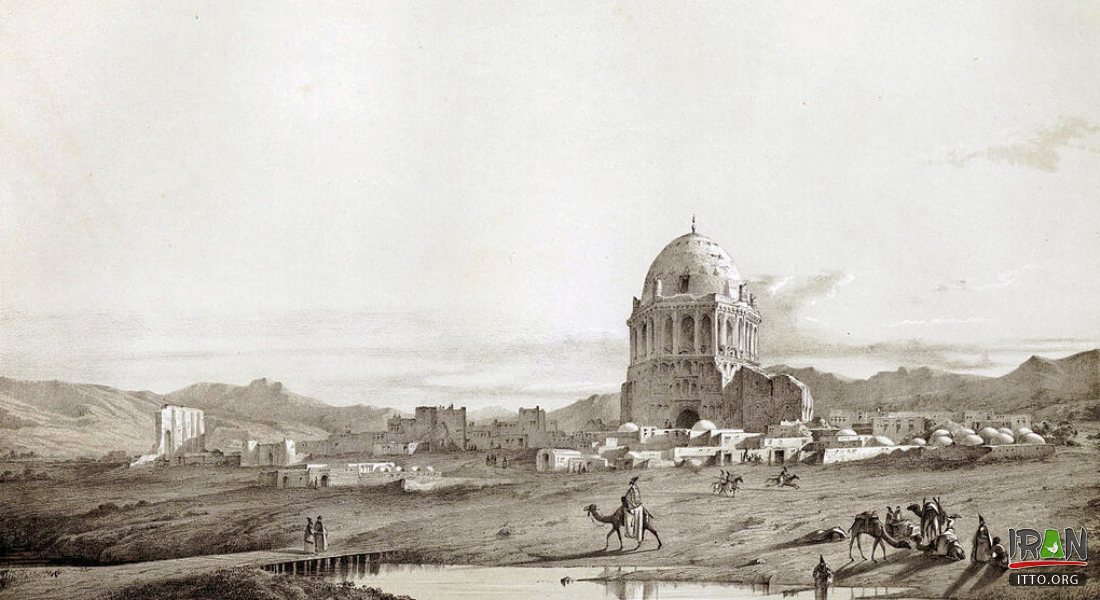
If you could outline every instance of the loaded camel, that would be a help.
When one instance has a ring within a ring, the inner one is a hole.
[[[590,504],[583,509],[595,522],[610,524],[612,528],[608,533],[605,539],[605,546],[604,551],[608,549],[610,536],[615,533],[618,537],[620,544],[619,550],[623,550],[623,540],[621,529],[624,523],[625,509],[621,506],[614,512],[609,515],[601,515],[596,504]],[[644,516],[642,522],[643,528],[642,537],[635,549],[639,547],[644,539],[646,531],[651,532],[658,543],[658,549],[662,548],[662,543],[657,532],[652,525],[654,517],[647,509],[644,509]]]
[[[883,551],[883,558],[887,557],[885,548],[887,544],[895,548],[908,549],[913,548],[908,540],[894,538],[886,530],[876,513],[872,511],[858,514],[849,530],[851,537],[849,545],[849,557],[853,561],[852,550],[853,543],[858,548],[864,560],[868,557],[864,555],[859,539],[860,535],[868,535],[874,539],[871,560],[875,562],[875,551],[881,544]]]

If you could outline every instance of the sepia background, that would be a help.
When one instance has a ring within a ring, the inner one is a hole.
[[[627,365],[627,317],[653,255],[692,223],[729,251],[761,302],[763,363],[810,366],[860,378],[905,364],[997,376],[1033,354],[1056,357],[1100,346],[1100,89],[1090,75],[1099,61],[1100,4],[859,4],[848,12],[811,3],[604,3],[459,5],[436,3],[271,5],[267,3],[78,4],[0,3],[0,294],[0,375],[91,382],[164,393],[201,380],[243,383],[265,375],[332,404],[370,403],[408,410],[419,403],[556,407],[588,394],[617,391]]]

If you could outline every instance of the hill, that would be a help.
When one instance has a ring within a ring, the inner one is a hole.
[[[559,429],[565,431],[578,431],[591,429],[590,423],[602,423],[607,427],[614,427],[618,425],[620,412],[620,395],[615,393],[593,395],[556,410],[550,411],[547,415],[548,421],[556,421]]]
[[[156,413],[165,402],[204,409],[208,448],[229,451],[239,449],[242,438],[276,441],[284,436],[300,439],[324,437],[328,432],[384,430],[387,419],[398,411],[364,405],[337,407],[285,390],[281,383],[258,379],[245,386],[211,383],[200,383],[163,395],[147,391],[127,391],[101,385],[70,383],[55,381],[22,381],[0,377],[0,453],[14,450],[58,457],[100,456],[110,450],[122,450],[130,454],[147,453],[153,444]]]
[[[768,368],[769,372],[790,374],[807,385],[814,397],[816,414],[822,415],[832,408],[880,408],[884,410],[959,410],[963,408],[1001,412],[1026,412],[1049,419],[1098,405],[1100,401],[1100,350],[1091,350],[1059,359],[1049,359],[1033,356],[1011,372],[1001,377],[984,377],[946,372],[928,368],[906,369],[879,373],[865,380],[844,378],[810,368],[793,368],[782,365]]]

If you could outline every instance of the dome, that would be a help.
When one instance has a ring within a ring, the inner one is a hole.
[[[1015,438],[1010,434],[1005,433],[1001,433],[998,437],[1001,444],[1012,445],[1010,444],[1015,444]]]
[[[987,442],[995,438],[1001,434],[1001,432],[991,427],[986,427],[979,430],[978,434],[981,438]]]
[[[618,432],[629,433],[637,432],[640,429],[638,425],[632,422],[626,422],[619,426]]]
[[[737,297],[740,276],[729,254],[716,243],[705,236],[693,232],[674,239],[660,252],[651,265],[644,283],[642,297],[644,303],[654,298],[658,279],[661,283],[662,295],[667,296],[683,293],[699,296],[715,293]]]
[[[712,421],[706,420],[699,420],[692,426],[691,431],[695,432],[699,432],[710,431],[717,429],[717,427]]]
[[[930,437],[934,438],[941,436],[948,436],[951,434],[945,429],[940,428],[935,430]]]
[[[890,438],[883,436],[874,436],[873,441],[873,446],[894,446],[895,444]]]
[[[932,439],[931,445],[936,446],[947,446],[952,445],[953,442],[951,438],[947,436],[937,436]]]
[[[1005,427],[999,427],[1001,428],[997,428],[997,431],[1011,435],[1015,435],[1015,434],[1011,428]]]
[[[1017,436],[1023,436],[1027,434],[1033,433],[1033,431],[1029,428],[1025,427],[1021,427],[1016,429],[1016,432],[1015,432]]]
[[[965,446],[973,446],[982,445],[983,441],[981,437],[975,434],[969,434],[962,437],[962,439],[958,440],[958,444]]]
[[[1041,445],[1045,444],[1044,438],[1038,434],[1032,433],[1026,433],[1021,438],[1020,443],[1024,444],[1035,445]]]
[[[926,446],[928,443],[925,439],[918,437],[911,439],[911,444],[917,446]]]
[[[856,436],[857,434],[854,430],[850,429],[842,429],[836,434],[839,436]]]

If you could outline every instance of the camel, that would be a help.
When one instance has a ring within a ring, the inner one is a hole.
[[[867,557],[863,553],[859,538],[863,534],[871,536],[874,540],[871,559],[873,562],[877,562],[874,557],[876,549],[881,545],[883,549],[883,557],[886,557],[886,544],[900,549],[911,549],[910,541],[896,539],[888,533],[875,512],[865,512],[858,514],[849,530],[851,537],[849,545],[849,553],[850,559],[854,560],[851,550],[854,543],[857,547],[865,561]]]
[[[600,523],[610,524],[612,528],[608,533],[605,539],[605,546],[604,550],[608,550],[610,535],[617,534],[620,544],[620,550],[623,550],[623,539],[621,531],[624,521],[624,517],[625,511],[621,505],[615,512],[605,516],[600,514],[598,508],[595,504],[590,504],[583,509],[592,519]],[[635,549],[639,547],[644,540],[645,532],[647,531],[653,534],[658,543],[658,550],[663,545],[656,530],[653,528],[652,524],[654,517],[648,510],[643,508],[644,514],[642,522],[643,527],[642,538],[638,543]]]
[[[885,523],[886,531],[892,536],[899,539],[919,539],[919,528],[911,522],[903,518],[900,506],[895,509],[887,506],[887,518]]]
[[[923,498],[921,506],[915,503],[909,505],[907,508],[921,519],[920,529],[921,537],[921,542],[926,544],[930,543],[943,533],[946,523],[946,517],[941,504],[937,497],[930,502]]]
[[[965,552],[953,529],[948,528],[942,533],[935,537],[930,543],[922,545],[918,544],[918,549],[924,552],[927,556],[948,558],[952,560],[959,561],[965,559]]]
[[[791,474],[785,478],[781,483],[780,481],[780,477],[774,477],[766,479],[766,485],[772,486],[777,485],[781,487],[791,487],[795,489],[799,489],[799,486],[794,481],[800,478],[797,474]]]

